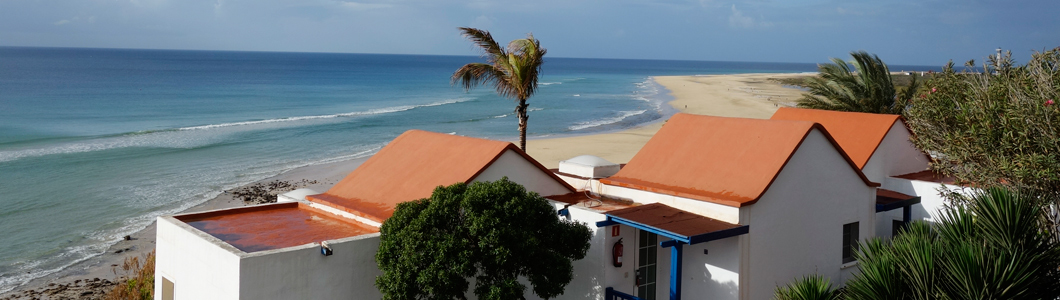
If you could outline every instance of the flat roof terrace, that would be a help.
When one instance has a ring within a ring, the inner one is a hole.
[[[277,249],[378,232],[376,228],[337,216],[300,203],[283,203],[175,216],[176,219],[219,239],[247,253]]]

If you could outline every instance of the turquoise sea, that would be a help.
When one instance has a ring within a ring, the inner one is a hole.
[[[468,93],[448,83],[451,73],[465,63],[481,61],[477,56],[450,56],[140,50],[0,47],[0,208],[0,293],[101,253],[122,237],[145,227],[159,215],[175,213],[205,201],[226,190],[298,167],[369,156],[406,129],[420,129],[478,137],[514,139],[517,135],[513,101],[498,97],[490,87],[480,87]],[[666,91],[652,82],[649,76],[773,72],[813,72],[815,64],[547,58],[538,93],[530,99],[529,137],[614,131],[659,119],[669,115]]]

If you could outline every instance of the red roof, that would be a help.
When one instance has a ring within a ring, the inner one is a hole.
[[[612,216],[621,218],[680,235],[685,236],[692,236],[734,228],[742,226],[694,214],[659,203],[653,203],[645,205],[635,206],[623,209],[610,211],[606,214]]]
[[[824,126],[832,136],[860,169],[864,167],[893,125],[902,118],[898,115],[865,113],[793,108],[782,107],[775,112],[771,120],[792,120],[816,122]]]
[[[379,231],[377,229],[339,217],[332,214],[319,211],[307,205],[298,203],[277,204],[257,206],[175,216],[178,220],[207,233],[245,252],[252,252],[277,249],[334,239],[350,237]]]
[[[605,184],[621,186],[706,201],[737,207],[754,203],[762,196],[812,129],[820,130],[832,143],[836,150],[867,185],[874,186],[879,185],[869,181],[839,147],[821,124],[803,121],[783,121],[705,116],[679,113],[673,116],[649,141],[622,170],[613,176],[600,181]]]
[[[508,150],[514,151],[573,192],[571,187],[511,143],[416,130],[409,130],[396,138],[386,146],[326,192],[322,194],[306,196],[308,200],[337,208],[380,222],[390,217],[398,203],[429,197],[436,187],[460,183],[469,183]]]

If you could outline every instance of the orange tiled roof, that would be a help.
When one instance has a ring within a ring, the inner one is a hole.
[[[820,124],[804,121],[783,121],[703,116],[678,113],[674,115],[649,141],[620,172],[600,181],[606,184],[628,187],[738,207],[756,202],[772,183],[805,138],[814,128],[818,129],[831,141],[837,152],[845,158],[850,166],[867,185],[879,186],[866,178]]]
[[[902,118],[898,115],[831,111],[825,110],[790,108],[783,107],[777,110],[771,118],[773,120],[793,120],[817,122],[824,126],[859,168],[863,168],[874,153],[894,123]]]
[[[409,130],[396,138],[386,146],[326,192],[322,194],[306,196],[311,201],[327,205],[380,222],[390,217],[398,203],[429,197],[437,186],[445,186],[460,182],[469,183],[508,150],[518,153],[573,192],[571,187],[511,143],[416,130]]]

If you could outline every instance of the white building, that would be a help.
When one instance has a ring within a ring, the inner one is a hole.
[[[869,179],[883,185],[877,190],[878,208],[877,226],[877,236],[889,237],[903,224],[909,220],[926,220],[931,221],[938,217],[939,209],[947,205],[941,193],[965,193],[964,187],[954,184],[953,178],[946,178],[928,169],[930,158],[914,146],[911,140],[912,134],[903,118],[898,115],[879,114],[791,108],[780,108],[770,119],[775,120],[796,120],[816,122],[824,126]]]
[[[300,201],[158,217],[155,299],[378,299],[382,297],[374,285],[375,277],[380,274],[374,259],[379,243],[379,226],[392,212],[397,203],[429,197],[435,187],[459,182],[494,181],[504,177],[542,195],[569,194],[575,190],[510,143],[412,130],[398,137],[325,193],[306,196]],[[321,255],[321,241],[327,241],[332,251],[328,256]]]
[[[853,255],[857,241],[877,235],[879,183],[867,175],[872,158],[865,163],[843,151],[843,143],[819,122],[745,119],[676,114],[624,167],[588,155],[561,162],[559,170],[549,171],[510,143],[418,131],[405,132],[324,194],[307,195],[295,202],[159,217],[155,299],[380,299],[373,280],[380,274],[373,257],[379,244],[378,226],[391,215],[396,204],[429,196],[434,187],[460,182],[491,181],[505,176],[548,198],[561,216],[586,223],[595,229],[587,257],[574,263],[575,276],[560,299],[691,299],[771,299],[774,289],[804,275],[818,273],[841,285],[857,270]],[[332,251],[325,257],[320,242],[327,241]],[[901,200],[898,207],[914,205],[909,201]]]

